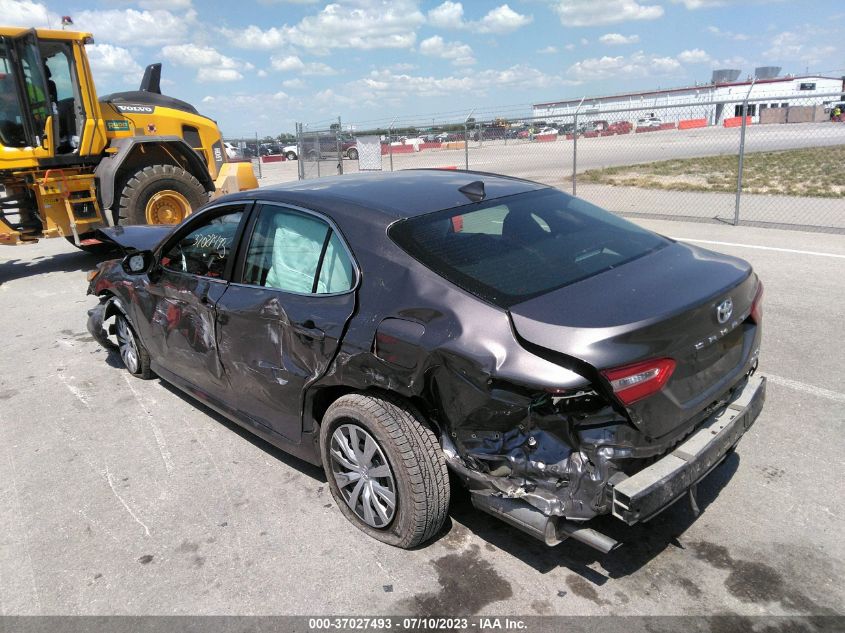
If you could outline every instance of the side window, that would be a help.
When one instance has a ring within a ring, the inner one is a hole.
[[[246,256],[243,283],[290,292],[323,294],[341,292],[351,289],[353,281],[352,264],[340,239],[326,223],[316,218],[290,210],[272,206],[263,206],[260,211]]]
[[[168,270],[215,278],[223,277],[227,265],[234,253],[234,242],[238,227],[243,217],[243,210],[239,208],[217,216],[186,234],[175,244],[169,247],[161,259],[162,266]]]

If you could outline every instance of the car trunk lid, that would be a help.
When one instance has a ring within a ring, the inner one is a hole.
[[[677,365],[666,386],[659,393],[627,406],[631,419],[647,437],[654,439],[670,434],[720,396],[739,376],[752,353],[755,325],[747,320],[754,298],[757,282],[748,262],[685,244],[672,243],[667,246],[623,265],[513,306],[510,311],[516,333],[529,344],[581,361],[600,371],[657,358],[672,358]],[[732,315],[721,324],[716,309],[729,297],[733,304]]]

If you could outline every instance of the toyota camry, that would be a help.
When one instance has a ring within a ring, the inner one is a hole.
[[[242,192],[217,199],[179,225],[106,228],[101,237],[124,248],[124,257],[101,264],[91,275],[89,292],[100,300],[90,312],[88,328],[103,345],[117,349],[128,372],[141,378],[160,377],[276,446],[323,468],[339,509],[353,524],[376,539],[407,549],[436,535],[447,515],[451,485],[467,486],[474,506],[552,545],[572,537],[607,553],[618,543],[590,526],[590,518],[609,514],[628,524],[646,521],[682,498],[694,500],[696,484],[723,460],[758,416],[765,398],[765,378],[756,374],[761,336],[763,286],[748,262],[660,236],[554,188],[528,181],[483,173],[440,170],[413,170],[318,179]]]

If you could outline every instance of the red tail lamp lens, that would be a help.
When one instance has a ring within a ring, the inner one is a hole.
[[[750,315],[752,320],[758,325],[762,323],[763,309],[762,299],[763,300],[764,289],[762,281],[758,281],[758,288],[752,304],[751,314]]]
[[[602,372],[610,383],[615,394],[624,404],[628,405],[648,397],[661,390],[671,376],[675,368],[676,364],[674,360],[666,358],[647,361]]]

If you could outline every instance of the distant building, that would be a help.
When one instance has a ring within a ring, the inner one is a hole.
[[[752,87],[752,80],[735,81],[740,71],[714,70],[712,83],[685,87],[614,95],[570,100],[533,104],[533,116],[550,122],[570,117],[578,110],[580,119],[584,121],[627,118],[632,119],[655,117],[664,121],[674,121],[691,118],[706,118],[709,125],[719,125],[725,118],[741,116],[741,103],[748,95],[749,101],[747,114],[757,120],[761,109],[793,106],[828,105],[842,100],[845,92],[845,78],[826,77],[817,75],[773,77],[767,76],[780,72],[778,67],[762,67],[757,69],[757,78]],[[598,111],[636,109],[632,112],[603,115]],[[840,96],[822,96],[836,93]],[[715,105],[703,105],[714,101]]]

